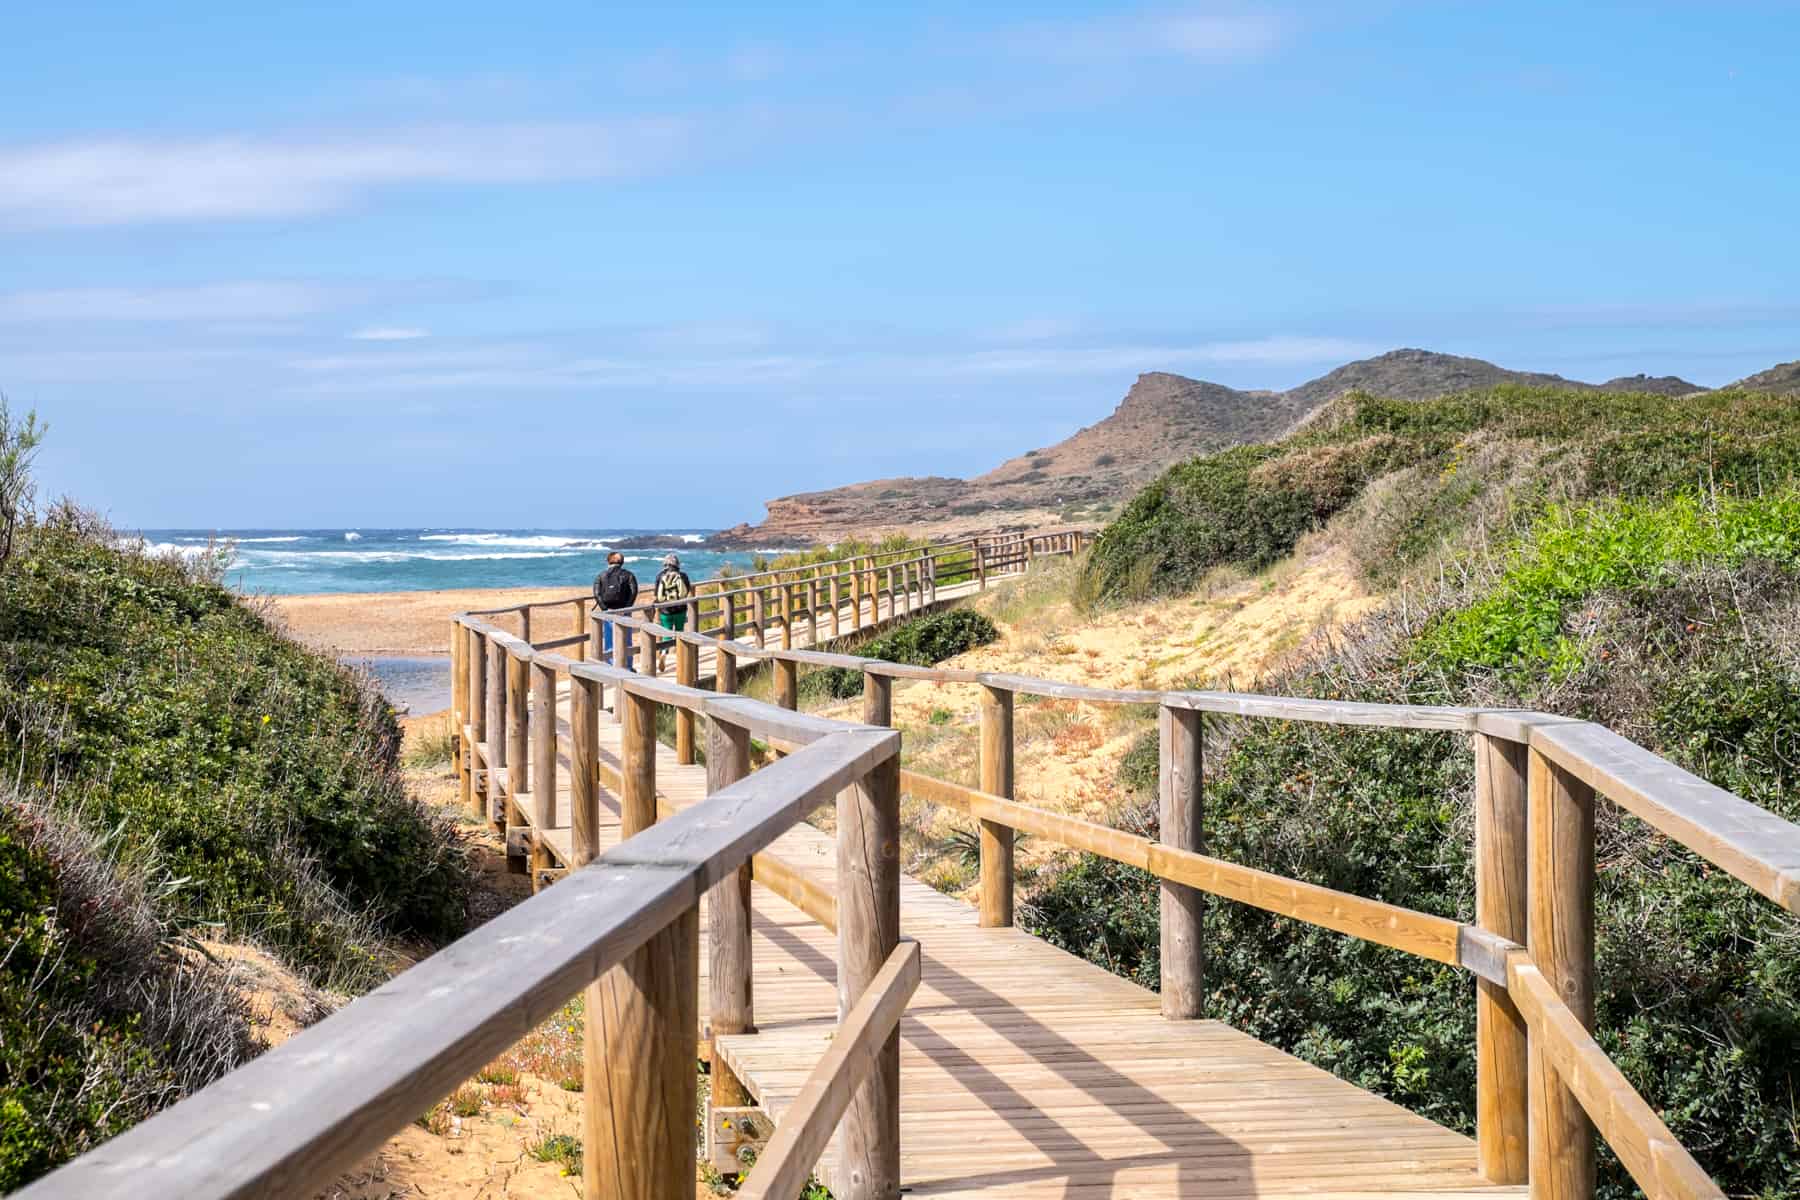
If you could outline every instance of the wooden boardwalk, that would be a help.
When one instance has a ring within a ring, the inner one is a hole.
[[[902,1176],[912,1197],[1235,1197],[1298,1195],[1318,1197],[1525,1195],[1525,1187],[1494,1187],[1479,1178],[1474,1142],[1215,1021],[1165,1021],[1154,994],[1013,928],[978,928],[976,910],[909,878],[902,879],[902,930],[923,947],[923,981],[902,1022]],[[754,972],[758,1034],[719,1038],[715,1050],[778,1120],[837,1031],[835,934],[760,885],[753,890]],[[836,851],[833,837],[802,824],[782,836],[769,852],[832,893]],[[658,747],[657,786],[660,804],[680,809],[705,798],[705,768],[679,765],[672,749]],[[603,712],[598,746],[602,779],[617,778],[621,728]],[[619,841],[619,800],[601,789],[602,846]],[[547,839],[560,858],[567,854],[568,829],[555,828]],[[818,1174],[830,1186],[836,1152],[826,1153]],[[701,954],[703,1032],[706,955]]]

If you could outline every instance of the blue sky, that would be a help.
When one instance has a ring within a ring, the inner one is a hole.
[[[190,4],[14,5],[0,85],[0,390],[51,422],[41,484],[102,509],[121,525],[723,525],[758,516],[767,496],[892,474],[971,474],[1105,416],[1141,370],[1170,370],[1239,386],[1290,387],[1351,358],[1411,344],[1594,380],[1645,370],[1717,384],[1800,355],[1800,178],[1795,6],[1411,3],[1090,7],[1076,5],[682,6],[676,12],[586,3]]]

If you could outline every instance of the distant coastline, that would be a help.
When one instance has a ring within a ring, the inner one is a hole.
[[[607,552],[618,548],[641,579],[653,576],[663,555],[677,552],[693,579],[712,577],[722,566],[747,567],[757,551],[749,549],[715,550],[703,544],[713,531],[691,527],[664,530],[618,529],[419,528],[206,529],[146,529],[135,533],[150,551],[199,558],[211,553],[229,555],[222,574],[225,583],[244,594],[280,596],[435,591],[480,588],[541,588],[584,589],[602,568]],[[788,547],[769,546],[764,553],[778,554]]]

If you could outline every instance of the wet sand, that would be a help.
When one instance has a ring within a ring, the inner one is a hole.
[[[453,589],[430,591],[299,595],[270,597],[268,603],[298,641],[335,656],[448,656],[450,617],[459,612],[570,598],[585,592],[578,584],[553,588]],[[571,606],[534,612],[534,635],[540,638],[576,633]],[[509,617],[495,622],[517,632],[516,619]]]

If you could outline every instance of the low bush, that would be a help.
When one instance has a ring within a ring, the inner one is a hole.
[[[1000,636],[997,627],[988,617],[968,609],[951,609],[927,615],[904,623],[856,648],[855,653],[864,657],[922,666],[931,666],[971,649],[994,641]],[[830,668],[808,675],[802,682],[804,687],[834,698],[843,699],[861,694],[863,683],[861,672],[845,668]]]
[[[1552,502],[1610,497],[1658,499],[1681,493],[1760,496],[1800,477],[1800,407],[1785,397],[1724,391],[1695,397],[1577,392],[1511,386],[1435,400],[1401,401],[1354,394],[1341,398],[1280,442],[1241,446],[1176,465],[1141,491],[1100,535],[1090,560],[1091,591],[1117,602],[1185,591],[1221,563],[1259,570],[1292,552],[1299,538],[1340,516],[1351,524],[1347,537],[1367,578],[1386,584],[1412,565],[1453,553],[1473,533],[1530,523]]]
[[[398,773],[399,728],[383,698],[351,673],[279,635],[233,595],[178,561],[148,557],[56,521],[34,529],[0,582],[0,723],[7,735],[0,757],[8,772],[55,784],[64,803],[79,803],[128,844],[153,848],[182,885],[163,900],[164,912],[179,925],[207,922],[264,942],[312,980],[359,988],[383,976],[370,941],[386,934],[451,937],[463,928],[467,877],[458,839],[445,821],[410,798]]]
[[[1619,502],[1562,509],[1459,587],[1415,597],[1351,631],[1325,656],[1272,683],[1272,691],[1322,698],[1534,707],[1598,721],[1788,820],[1800,819],[1800,763],[1789,743],[1800,722],[1800,500],[1790,493],[1743,501]],[[1793,1096],[1800,1093],[1800,921],[1604,800],[1598,818],[1596,1038],[1728,1194],[1793,1200],[1800,1171]],[[1205,826],[1209,854],[1333,888],[1463,920],[1473,919],[1472,756],[1464,740],[1446,734],[1238,720],[1208,722]],[[1472,1128],[1474,1019],[1471,983],[1461,972],[1217,899],[1205,911],[1207,1013],[1454,1128]],[[1021,921],[1062,946],[1153,987],[1158,979],[1157,885],[1146,873],[1085,856],[1027,898]],[[1128,753],[1122,776],[1145,796],[1136,820],[1154,827],[1154,738]],[[1623,1200],[1633,1189],[1611,1152],[1602,1152],[1602,1195]]]
[[[0,796],[0,1067],[0,1191],[10,1191],[120,1132],[161,1107],[224,1073],[255,1052],[243,1000],[226,975],[199,956],[176,953],[147,889],[169,883],[152,859],[122,865],[114,858],[120,848],[30,795],[9,790]]]

